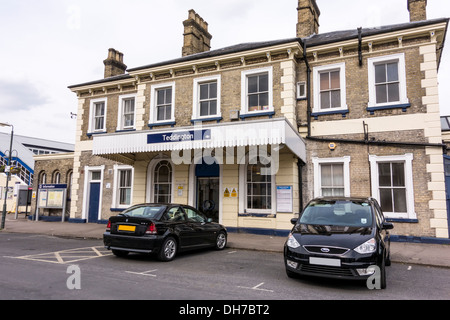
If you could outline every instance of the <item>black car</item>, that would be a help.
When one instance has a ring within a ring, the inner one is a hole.
[[[386,222],[378,202],[372,198],[347,198],[325,197],[315,199],[308,203],[298,219],[295,218],[291,220],[294,226],[284,246],[284,256],[286,272],[289,277],[294,277],[298,275],[305,275],[349,279],[366,279],[372,276],[378,270],[374,266],[378,266],[380,288],[386,288],[385,266],[390,265],[390,238],[388,230],[393,228],[393,224]]]
[[[206,247],[212,247],[218,250],[225,249],[227,242],[227,232],[225,227],[208,219],[200,212],[194,208],[186,205],[170,204],[141,204],[133,206],[116,216],[110,218],[103,238],[105,247],[113,252],[117,256],[125,256],[130,252],[149,254],[155,253],[161,261],[171,261],[178,252]]]

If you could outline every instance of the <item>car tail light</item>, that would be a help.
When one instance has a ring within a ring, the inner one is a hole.
[[[109,219],[106,227],[106,231],[109,232],[110,232],[111,228],[111,222]]]
[[[149,222],[151,223],[149,224],[145,233],[148,234],[157,234],[157,230],[155,224],[153,222]]]

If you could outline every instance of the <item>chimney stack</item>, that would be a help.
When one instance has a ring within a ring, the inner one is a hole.
[[[194,10],[189,10],[189,14],[188,19],[183,22],[184,28],[184,44],[182,50],[182,57],[187,56],[193,54],[202,52],[209,51],[211,47],[210,43],[213,36],[208,32],[208,23],[201,18]]]
[[[127,67],[123,62],[123,53],[120,52],[112,48],[110,48],[108,52],[108,57],[104,62],[105,67],[104,72],[104,77],[107,78],[123,74],[125,74]]]
[[[303,38],[308,37],[314,34],[319,34],[319,21],[320,11],[315,0],[299,0],[297,9],[298,13],[297,34],[297,38]]]
[[[427,7],[427,0],[408,0],[408,10],[410,14],[410,22],[418,21],[427,20],[426,5]]]

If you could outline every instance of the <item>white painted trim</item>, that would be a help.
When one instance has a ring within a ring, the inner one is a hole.
[[[407,96],[406,69],[405,61],[405,57],[404,53],[398,53],[400,54],[395,54],[370,58],[368,58],[368,78],[369,100],[368,107],[376,107],[389,106],[397,104],[405,104],[409,103]],[[399,97],[400,101],[396,102],[390,102],[378,104],[376,102],[375,77],[375,64],[390,62],[390,61],[394,61],[398,62],[399,80]]]
[[[413,157],[413,153],[406,153],[408,154],[401,155],[383,156],[369,155],[370,168],[371,176],[371,181],[372,197],[376,199],[380,202],[379,186],[378,171],[378,162],[403,162],[405,165],[405,181],[406,187],[407,209],[407,213],[396,213],[384,212],[385,217],[393,218],[416,219],[415,205],[414,196],[413,173],[412,165]]]
[[[119,165],[115,164],[113,168],[114,168],[113,189],[112,203],[111,206],[113,208],[127,208],[131,206],[133,202],[133,197],[134,175],[134,167],[127,165]],[[130,201],[131,201],[129,205],[120,205],[119,202],[118,198],[119,190],[119,170],[128,170],[131,169],[131,188]]]
[[[269,67],[259,68],[255,69],[247,70],[241,72],[241,115],[253,114],[257,115],[259,113],[265,113],[274,111],[273,100],[273,67],[271,66]],[[247,82],[248,76],[262,74],[264,73],[268,73],[269,104],[268,110],[252,111],[253,112],[248,111],[248,80]]]
[[[136,119],[137,99],[137,94],[126,94],[128,95],[123,95],[119,96],[118,110],[117,123],[117,130],[135,129],[136,127]],[[135,102],[134,103],[134,122],[133,120],[134,125],[131,127],[124,127],[123,124],[123,100],[127,99],[131,99],[129,98],[134,98]]]
[[[149,124],[160,124],[166,122],[171,122],[175,121],[175,82],[165,82],[167,83],[156,84],[151,86],[150,110],[150,115]],[[156,91],[159,89],[168,88],[172,88],[172,94],[171,119],[169,119],[161,121],[157,121],[156,108],[156,102],[157,98]]]
[[[213,76],[203,77],[194,79],[193,88],[193,103],[192,116],[192,120],[199,120],[207,118],[221,117],[221,75],[215,75]],[[200,107],[199,103],[200,91],[200,84],[211,82],[217,81],[217,113],[214,115],[200,116]]]
[[[313,86],[314,96],[313,111],[314,113],[325,112],[348,110],[346,99],[346,75],[345,62],[341,62],[343,63],[338,63],[334,64],[319,66],[313,68]],[[334,71],[339,69],[340,73],[340,80],[341,102],[341,108],[320,109],[320,73],[326,71]]]
[[[171,164],[172,170],[171,194],[171,200],[169,201],[173,202],[174,200],[175,184],[175,170],[176,166],[173,163],[170,157],[168,157],[165,155],[160,154],[151,160],[149,163],[147,171],[146,200],[147,203],[153,203],[154,195],[154,170],[157,164],[161,161],[167,161]]]
[[[105,166],[103,165],[101,166],[84,166],[84,173],[85,176],[84,181],[84,190],[83,194],[85,195],[84,197],[82,209],[82,219],[88,220],[88,208],[90,193],[90,183],[91,182],[90,176],[92,171],[101,171],[101,177],[99,181],[100,183],[99,207],[98,219],[101,220],[102,206],[103,188],[104,172]]]
[[[320,164],[343,164],[344,186],[344,196],[348,197],[351,196],[350,179],[350,168],[351,156],[343,156],[345,157],[333,158],[321,158],[313,157],[312,159],[314,174],[314,197],[318,197],[322,196],[321,189],[321,169]]]
[[[103,97],[105,98],[94,99],[90,100],[89,122],[88,133],[97,133],[106,132],[107,114],[107,105],[108,105],[107,101],[107,97]],[[103,129],[99,130],[94,130],[95,123],[94,122],[94,104],[99,102],[104,102],[105,104],[104,124]]]

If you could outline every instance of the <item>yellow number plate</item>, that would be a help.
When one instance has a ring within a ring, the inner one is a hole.
[[[120,225],[119,224],[118,230],[121,231],[125,231],[134,232],[136,228],[136,226]]]

